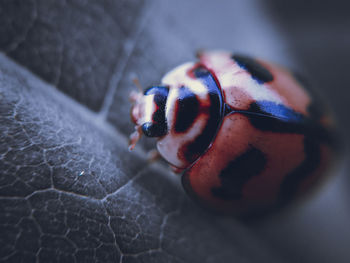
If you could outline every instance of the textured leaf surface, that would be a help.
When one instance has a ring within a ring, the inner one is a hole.
[[[127,41],[134,31],[140,17],[140,12],[144,5],[143,0],[118,1],[77,1],[31,0],[25,1],[19,0],[11,1],[2,1],[2,7],[0,11],[1,35],[0,48],[10,56],[29,68],[48,82],[53,83],[56,87],[94,110],[99,110],[109,87],[111,79],[124,55]]]

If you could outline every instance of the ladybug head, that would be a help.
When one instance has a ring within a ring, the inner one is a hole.
[[[138,138],[133,140],[132,136],[136,136],[136,134],[131,135],[131,143],[132,148],[137,141],[140,135],[140,131],[148,137],[161,137],[167,134],[167,126],[165,114],[165,107],[169,90],[168,86],[152,86],[148,88],[142,93],[140,92],[135,92],[131,93],[130,98],[134,102],[131,111],[131,117],[133,121],[136,125],[136,131]]]

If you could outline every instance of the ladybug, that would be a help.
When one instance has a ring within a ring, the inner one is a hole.
[[[172,70],[163,77],[160,85],[148,87],[143,93],[131,93],[132,102],[131,117],[135,125],[135,132],[131,135],[130,148],[134,147],[141,134],[157,138],[157,148],[160,154],[178,173],[182,173],[182,183],[187,193],[202,205],[223,213],[242,215],[262,213],[280,206],[301,195],[314,185],[324,175],[332,160],[335,152],[334,125],[332,119],[321,101],[290,71],[274,64],[242,55],[224,51],[208,51],[197,54],[198,61],[185,63]]]

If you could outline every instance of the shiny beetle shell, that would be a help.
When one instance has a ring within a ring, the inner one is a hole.
[[[131,97],[134,103],[131,111],[132,119],[136,125],[136,130],[131,137],[132,148],[142,133],[149,137],[158,137],[157,148],[164,159],[177,171],[183,173],[182,178],[183,186],[190,195],[204,206],[229,214],[243,214],[258,213],[278,207],[305,192],[321,178],[333,158],[335,145],[334,141],[332,120],[321,101],[293,74],[286,69],[264,61],[223,51],[202,52],[198,55],[199,61],[186,63],[175,68],[164,76],[159,86],[152,86],[141,93],[133,93]]]

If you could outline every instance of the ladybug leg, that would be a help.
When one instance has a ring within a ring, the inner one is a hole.
[[[129,151],[133,150],[136,145],[136,144],[139,140],[141,138],[142,132],[141,127],[142,126],[139,125],[135,126],[135,131],[130,135],[129,140],[129,148],[128,146]]]
[[[183,168],[179,168],[175,166],[171,165],[169,165],[172,170],[175,174],[180,174],[185,170]]]

